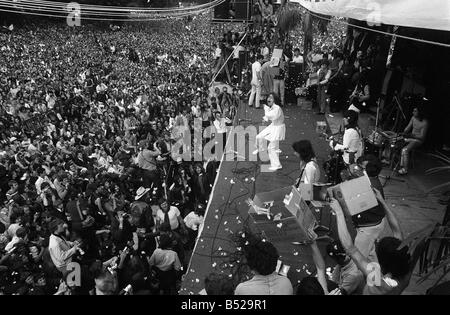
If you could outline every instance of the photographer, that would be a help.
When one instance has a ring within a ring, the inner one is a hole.
[[[137,164],[141,170],[142,174],[141,176],[145,187],[151,187],[153,183],[155,187],[160,187],[160,178],[155,158],[162,153],[150,142],[144,141],[139,142],[139,148],[140,150],[137,157]]]
[[[57,175],[53,183],[57,194],[60,199],[65,200],[67,196],[68,198],[69,186],[69,179],[67,175],[68,174],[63,173],[58,175]]]
[[[55,204],[56,204],[57,200],[57,199],[56,195],[48,182],[43,182],[41,186],[40,193],[39,197],[42,202],[43,207],[46,208],[52,209]]]
[[[130,217],[124,210],[118,210],[115,214],[111,219],[111,229],[110,227],[111,238],[115,247],[120,249],[125,247],[130,242],[133,240],[133,230],[132,226],[130,222]]]
[[[90,214],[89,207],[87,200],[85,199],[75,191],[74,191],[69,202],[68,202],[66,206],[66,211],[69,218],[70,216],[70,226],[72,234],[82,239],[84,246],[86,250],[87,256],[92,256],[98,247],[95,234],[96,234],[95,223],[96,221],[92,215]]]
[[[42,185],[45,181],[46,182],[48,183],[50,187],[54,185],[53,184],[46,174],[46,170],[42,167],[39,167],[36,171],[38,178],[35,183],[37,193],[40,194],[41,194],[42,190]]]
[[[67,265],[72,262],[72,258],[78,253],[82,253],[82,249],[81,251],[80,248],[81,243],[77,242],[71,242],[66,239],[67,235],[68,235],[67,224],[63,221],[59,219],[54,219],[49,225],[50,232],[52,233],[49,239],[49,245],[48,249],[52,260],[55,266],[62,274],[64,277],[70,270],[68,270]]]

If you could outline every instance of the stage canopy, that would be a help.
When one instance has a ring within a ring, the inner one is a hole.
[[[351,18],[359,20],[366,21],[371,25],[384,24],[420,28],[450,31],[450,0],[292,0],[289,2],[298,3],[307,9],[315,13],[341,17]]]

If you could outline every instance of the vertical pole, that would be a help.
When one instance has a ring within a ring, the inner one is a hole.
[[[393,55],[395,50],[395,46],[397,38],[398,37],[394,35],[391,40],[389,51],[386,63],[386,68],[390,68]],[[393,29],[393,33],[396,34],[397,34],[399,26],[394,26]]]

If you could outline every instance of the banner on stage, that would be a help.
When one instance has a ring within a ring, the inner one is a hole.
[[[315,13],[350,18],[365,21],[371,26],[384,24],[420,28],[450,31],[450,1],[446,0],[343,0],[290,0]]]

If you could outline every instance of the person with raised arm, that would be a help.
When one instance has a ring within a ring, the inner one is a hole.
[[[401,247],[403,236],[398,221],[382,197],[378,190],[374,190],[378,200],[385,210],[387,219],[394,236],[387,236],[378,241],[376,245],[376,253],[378,262],[372,261],[363,256],[354,244],[351,236],[348,230],[345,216],[341,206],[336,199],[332,199],[330,206],[336,216],[339,238],[345,251],[351,258],[365,277],[366,281],[363,291],[363,295],[400,295],[406,288],[409,284],[412,273],[419,257],[418,253],[421,252],[416,249],[411,257],[407,246]]]

